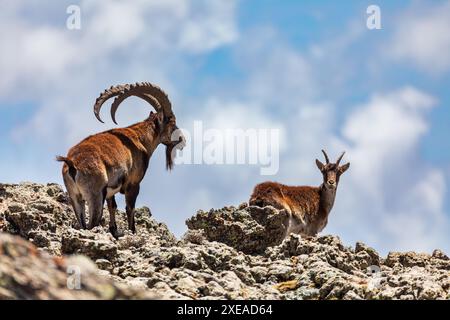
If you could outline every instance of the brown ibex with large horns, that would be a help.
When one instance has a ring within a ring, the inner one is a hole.
[[[89,229],[99,225],[101,221],[104,203],[106,199],[110,217],[109,228],[114,237],[119,237],[120,233],[117,228],[115,217],[117,206],[114,195],[118,192],[125,194],[127,220],[129,229],[135,234],[134,208],[136,200],[139,193],[140,183],[146,172],[151,155],[160,143],[166,145],[166,167],[169,171],[173,166],[173,155],[172,151],[176,148],[182,148],[185,142],[184,136],[179,132],[170,101],[166,93],[158,87],[148,82],[114,86],[104,91],[97,99],[94,106],[94,112],[97,119],[102,122],[99,113],[102,105],[110,98],[116,97],[111,108],[111,116],[116,125],[115,114],[120,104],[128,97],[135,96],[143,99],[155,108],[156,113],[151,112],[147,119],[125,128],[118,128],[96,134],[88,137],[70,149],[66,157],[57,156],[57,160],[65,162],[62,171],[63,179],[79,224],[84,229],[86,228],[85,205],[86,200],[89,208]]]
[[[295,233],[307,236],[314,236],[323,229],[327,224],[329,214],[334,204],[338,184],[340,177],[349,167],[350,163],[340,166],[339,164],[343,157],[345,152],[341,154],[336,163],[330,163],[328,156],[324,150],[322,150],[326,161],[326,165],[316,159],[316,164],[323,176],[323,182],[320,187],[300,186],[288,186],[274,182],[266,182],[256,185],[250,199],[248,204],[262,207],[270,205],[279,210],[286,210],[290,216],[287,226],[286,237],[291,233]]]

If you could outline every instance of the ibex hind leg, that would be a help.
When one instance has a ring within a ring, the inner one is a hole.
[[[85,201],[82,199],[81,195],[77,195],[72,198],[70,195],[70,197],[71,203],[73,208],[79,225],[81,229],[86,229],[85,205]]]
[[[110,214],[109,229],[112,235],[117,239],[123,235],[123,233],[118,230],[116,223],[116,219],[115,215],[117,208],[117,206],[114,195],[106,200],[107,202],[108,209]]]
[[[136,234],[134,214],[135,216],[134,210],[137,197],[139,193],[139,189],[140,189],[139,185],[132,185],[134,186],[129,186],[126,190],[125,194],[126,206],[126,210],[128,222],[129,229],[134,233]]]

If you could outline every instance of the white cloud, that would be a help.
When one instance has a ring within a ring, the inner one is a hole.
[[[180,67],[173,61],[186,52],[204,53],[235,41],[238,36],[235,20],[235,1],[210,0],[206,1],[161,0],[155,1],[134,0],[125,2],[116,0],[102,1],[85,0],[80,3],[81,13],[81,30],[67,30],[64,23],[56,24],[36,19],[30,19],[24,12],[36,10],[40,12],[51,11],[55,5],[51,2],[35,2],[20,1],[3,5],[2,9],[9,13],[6,19],[0,19],[0,36],[3,48],[0,52],[0,67],[2,74],[0,81],[0,98],[13,97],[19,90],[22,97],[30,96],[48,101],[47,91],[44,97],[42,91],[51,88],[58,88],[62,81],[72,82],[79,79],[71,79],[72,75],[83,73],[86,82],[90,72],[95,73],[97,81],[102,72],[109,69],[121,75],[132,74],[136,78],[136,73],[115,70],[120,58],[127,60],[128,65],[133,65],[133,58],[140,62],[147,61],[146,69],[151,67],[154,74],[158,74],[161,69],[168,68],[167,63],[174,68]],[[64,5],[60,3],[57,7],[61,9],[60,15],[55,16],[62,22],[67,18]]]
[[[450,6],[450,1],[446,1],[437,5],[433,5],[425,4],[413,6],[397,19],[395,23],[396,30],[388,46],[387,52],[395,59],[399,61],[406,61],[413,62],[420,69],[433,74],[440,74],[450,70],[450,38]]]
[[[443,171],[435,168],[430,168],[418,158],[418,154],[421,140],[428,128],[427,113],[435,103],[432,97],[416,89],[409,87],[387,94],[374,96],[365,104],[357,108],[348,118],[342,130],[348,144],[348,153],[351,164],[350,170],[343,179],[344,185],[338,194],[337,208],[341,213],[345,212],[346,216],[342,222],[333,220],[333,224],[338,228],[348,229],[347,224],[356,224],[357,228],[352,237],[371,238],[373,246],[393,250],[430,250],[445,245],[445,235],[449,222],[444,211],[443,205],[446,188]]]
[[[244,171],[249,165],[261,169],[278,163],[279,156],[286,146],[286,129],[283,123],[271,117],[260,106],[250,102],[221,100],[216,97],[209,97],[201,109],[184,119],[182,128],[188,131],[190,139],[188,143],[187,159],[194,163],[194,158],[198,159],[198,151],[204,156],[202,163],[215,162],[213,157],[207,160],[209,152],[214,149],[218,158],[223,159],[224,164],[240,170],[240,174],[232,175],[236,182],[245,181],[253,174],[254,170]],[[228,171],[222,176],[218,175],[222,178],[230,177]],[[239,148],[244,148],[240,154]],[[237,159],[244,162],[239,164]],[[195,123],[198,128],[193,128]]]
[[[0,20],[2,47],[0,54],[0,98],[19,96],[32,99],[39,107],[30,121],[15,130],[17,146],[26,144],[40,146],[41,152],[35,156],[46,165],[37,164],[32,155],[21,160],[18,168],[26,167],[26,171],[9,174],[29,176],[37,170],[39,179],[59,174],[59,166],[53,164],[53,156],[89,134],[99,131],[99,126],[92,114],[92,102],[106,84],[148,80],[156,82],[169,93],[176,109],[180,126],[186,126],[194,120],[203,120],[206,126],[221,128],[280,128],[284,133],[279,175],[270,178],[284,183],[319,185],[322,179],[313,159],[321,157],[320,149],[326,148],[331,157],[336,157],[343,149],[347,150],[346,160],[351,161],[351,168],[342,178],[334,208],[325,233],[339,234],[347,243],[362,240],[382,251],[419,248],[426,250],[450,245],[444,235],[450,224],[443,211],[443,201],[447,188],[442,172],[420,159],[418,149],[429,125],[427,115],[435,102],[434,98],[412,87],[373,96],[364,104],[353,107],[349,115],[337,109],[333,94],[348,80],[347,69],[354,70],[347,47],[361,36],[359,31],[332,45],[320,44],[310,54],[296,50],[283,42],[273,30],[257,30],[252,34],[241,35],[237,27],[234,1],[146,1],[140,0],[103,2],[86,0],[81,2],[83,18],[82,30],[77,33],[61,29],[61,25],[41,25],[39,21],[22,16],[19,9],[30,2],[16,2],[5,8],[10,14],[7,20]],[[184,221],[198,209],[234,204],[247,200],[253,186],[268,177],[260,177],[258,167],[244,166],[179,166],[170,174],[164,171],[162,150],[157,149],[143,184],[138,204],[150,206],[157,219],[167,222],[179,235],[184,227]],[[231,44],[244,76],[230,84],[206,91],[195,98],[183,92],[177,81],[184,82],[183,72],[196,72],[185,60],[186,55],[201,55],[222,46]],[[444,40],[431,40],[432,49],[421,58],[405,49],[397,52],[398,56],[419,61],[426,68],[434,60],[444,68],[448,67],[446,59],[435,52]],[[126,124],[142,118],[149,110],[145,104],[137,104],[135,100],[126,103],[119,111],[119,124]],[[40,7],[42,2],[32,2],[31,9]],[[168,203],[166,194],[177,200]]]
[[[431,252],[433,249],[438,248],[448,251],[448,244],[446,244],[449,222],[444,212],[444,200],[446,189],[446,185],[443,173],[438,170],[428,170],[427,172],[423,172],[421,177],[411,189],[398,200],[402,202],[402,210],[397,212],[392,212],[384,220],[382,224],[382,230],[387,236],[387,241],[395,243],[396,247],[405,250],[410,250],[427,252]]]
[[[351,168],[342,178],[335,205],[325,233],[339,234],[347,243],[362,241],[368,243],[385,254],[390,250],[421,250],[429,252],[435,248],[449,249],[446,237],[449,221],[444,210],[444,198],[447,188],[442,170],[428,165],[419,155],[422,139],[429,129],[428,115],[437,102],[435,98],[413,87],[407,86],[391,92],[372,95],[366,103],[352,107],[350,113],[344,115],[344,124],[339,128],[339,113],[335,105],[324,100],[325,93],[318,97],[317,93],[320,83],[312,71],[314,64],[307,57],[289,47],[280,45],[269,49],[255,39],[256,43],[249,43],[247,48],[238,56],[249,62],[246,67],[249,76],[244,85],[237,83],[232,94],[237,95],[235,109],[224,99],[216,101],[203,112],[205,119],[217,119],[218,125],[235,121],[240,125],[254,113],[253,119],[269,119],[273,123],[283,123],[286,144],[281,157],[279,174],[269,179],[284,183],[298,185],[320,185],[321,176],[314,163],[314,159],[322,157],[320,149],[325,148],[331,157],[336,157],[343,150],[347,151],[344,161],[351,161]],[[243,201],[254,183],[236,184],[236,176],[260,183],[261,179],[249,170],[233,170],[233,176],[222,176],[214,171],[215,180],[224,182],[220,189],[230,200],[241,194]],[[260,120],[255,125],[260,125],[265,122]]]
[[[410,194],[407,200],[409,204],[415,203],[416,205],[416,206],[410,210],[425,211],[430,212],[430,220],[442,218],[441,213],[442,213],[446,189],[446,184],[444,174],[439,170],[429,170],[425,176],[419,181]],[[414,202],[416,199],[425,199],[419,203]]]
[[[363,181],[371,181],[365,184],[362,186],[374,193],[383,193],[381,182],[386,167],[398,166],[399,157],[405,157],[415,151],[419,141],[427,129],[427,123],[423,113],[433,105],[433,98],[412,88],[405,88],[397,92],[386,95],[375,95],[368,104],[357,108],[354,113],[350,115],[343,129],[343,134],[351,143],[352,158],[356,160],[359,165],[352,168],[357,176]]]
[[[172,81],[167,80],[170,72],[177,73],[185,68],[180,57],[187,51],[203,53],[234,41],[237,36],[234,1],[153,1],[134,0],[125,2],[112,0],[102,2],[85,0],[80,3],[82,24],[80,31],[68,31],[63,24],[52,25],[49,21],[43,22],[37,19],[30,19],[23,15],[24,9],[45,11],[44,5],[53,9],[54,3],[28,2],[15,2],[4,9],[10,13],[7,19],[0,21],[0,36],[3,48],[0,52],[0,66],[2,73],[0,80],[0,99],[29,99],[39,106],[33,117],[12,132],[12,137],[18,142],[33,135],[34,139],[46,141],[46,146],[66,148],[89,133],[98,131],[99,125],[92,116],[92,104],[99,91],[116,82],[155,81],[175,98]],[[132,107],[123,106],[119,112],[121,124],[132,123],[148,114],[149,108],[141,103]],[[59,18],[63,21],[66,17],[65,8],[62,4]],[[196,33],[195,40],[189,34],[194,28]]]
[[[182,29],[179,41],[180,49],[184,49],[194,53],[208,51],[216,48],[225,44],[229,44],[237,40],[238,34],[236,26],[234,22],[235,5],[235,1],[211,1],[207,0],[194,2],[190,9],[192,17],[185,25]]]
[[[48,85],[48,80],[60,77],[75,56],[75,49],[73,45],[64,35],[62,31],[44,26],[32,28],[25,27],[20,21],[15,25],[7,27],[0,22],[0,37],[2,40],[3,47],[0,53],[0,68],[2,71],[2,76],[0,79],[0,97],[19,89],[27,92],[29,87],[38,87]]]
[[[128,2],[116,2],[112,1],[106,5],[98,3],[89,3],[89,11],[95,12],[90,20],[83,27],[89,30],[89,37],[96,39],[101,39],[101,42],[96,45],[99,47],[104,47],[108,49],[114,49],[114,47],[122,47],[128,45],[141,36],[144,32],[146,26],[144,20],[142,2],[137,5],[133,6]]]
[[[320,185],[321,175],[315,164],[315,158],[323,160],[321,150],[323,147],[331,157],[337,156],[339,149],[335,144],[335,139],[332,133],[335,125],[335,106],[329,103],[323,102],[311,103],[297,106],[298,110],[287,120],[289,127],[289,134],[286,141],[287,149],[282,159],[282,163],[279,178],[287,184]]]
[[[243,95],[252,99],[267,107],[277,107],[276,112],[283,115],[296,111],[300,103],[304,103],[310,100],[317,95],[318,91],[316,71],[314,73],[313,66],[307,56],[298,50],[293,49],[287,44],[280,40],[280,36],[276,31],[269,28],[259,28],[249,32],[243,36],[237,44],[240,50],[236,50],[238,59],[241,66],[246,72],[248,79],[246,79],[245,88],[241,88]]]
[[[79,31],[65,30],[66,6],[49,1],[17,1],[2,5],[2,12],[8,13],[5,19],[0,19],[0,36],[2,43],[0,54],[0,100],[10,99],[15,102],[26,100],[33,101],[33,115],[12,131],[11,159],[16,160],[13,165],[2,166],[1,175],[12,181],[34,179],[41,182],[58,177],[61,184],[60,165],[54,161],[54,156],[65,152],[69,147],[88,135],[110,127],[97,123],[92,113],[92,105],[99,92],[111,84],[141,81],[152,81],[161,86],[170,96],[177,113],[179,124],[183,125],[183,114],[192,114],[193,109],[188,109],[189,105],[200,104],[175,90],[177,81],[182,83],[193,69],[186,57],[196,55],[201,56],[219,47],[233,43],[238,37],[235,13],[235,1],[208,0],[204,1],[165,0],[151,1],[101,1],[85,0],[80,2],[82,23]],[[192,181],[199,167],[178,167],[171,175],[164,171],[164,154],[159,148],[152,159],[150,168],[143,183],[138,204],[150,206],[157,219],[168,222],[173,230],[179,234],[184,227],[184,219],[191,215],[199,208],[208,208],[212,201],[221,201],[224,206],[230,200],[217,194],[211,186],[212,167],[199,173],[194,185],[186,193],[186,184],[179,181]],[[149,113],[149,106],[131,99],[126,101],[118,113],[118,121],[122,126],[141,119]],[[168,203],[162,194],[170,194],[180,200]],[[107,110],[103,110],[103,119],[110,123]],[[27,12],[39,12],[33,16]]]

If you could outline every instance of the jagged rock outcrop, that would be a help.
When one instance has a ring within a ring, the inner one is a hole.
[[[196,215],[186,221],[188,228],[192,230],[202,230],[209,241],[217,241],[222,242],[246,253],[252,254],[257,253],[262,253],[268,247],[280,244],[284,239],[286,233],[288,216],[286,211],[279,211],[269,206],[264,208],[249,206],[244,202],[238,208],[232,207],[225,207],[221,209],[207,212],[199,210]]]
[[[107,231],[107,221],[93,230],[78,230],[73,213],[60,186],[53,184],[44,185],[25,183],[17,185],[0,184],[0,232],[14,234],[30,241],[32,244],[4,235],[0,239],[0,249],[7,243],[16,243],[36,253],[25,258],[9,257],[5,250],[0,251],[1,262],[5,257],[11,261],[7,271],[0,269],[0,294],[14,298],[23,298],[21,289],[4,280],[10,269],[25,286],[31,281],[26,275],[35,267],[49,265],[56,271],[47,275],[58,282],[49,294],[44,287],[34,298],[65,298],[67,274],[51,261],[64,261],[65,265],[72,259],[84,259],[89,266],[93,283],[104,281],[115,289],[106,294],[95,290],[84,293],[89,298],[144,298],[153,297],[175,299],[179,298],[206,299],[450,299],[450,259],[442,252],[436,249],[432,254],[404,253],[391,253],[385,258],[380,257],[376,251],[362,243],[357,243],[354,248],[343,245],[337,236],[323,236],[304,239],[294,234],[284,241],[285,214],[269,207],[263,209],[242,205],[237,208],[229,207],[208,212],[200,211],[186,222],[190,230],[178,241],[164,225],[155,221],[147,208],[138,209],[136,214],[137,236],[126,232],[124,213],[117,214],[118,225],[126,234],[117,241]],[[104,219],[109,218],[105,210]]]
[[[76,255],[65,258],[51,255],[43,251],[38,251],[34,245],[20,238],[0,232],[0,299],[130,299],[158,298],[146,291],[133,288],[124,284],[120,284],[98,274],[98,269],[92,261],[84,256]]]

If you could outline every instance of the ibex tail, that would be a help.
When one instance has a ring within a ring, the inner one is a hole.
[[[75,182],[75,178],[77,171],[77,170],[75,167],[73,162],[69,158],[61,156],[57,156],[56,159],[56,161],[65,162],[66,164],[69,168],[69,174]]]

